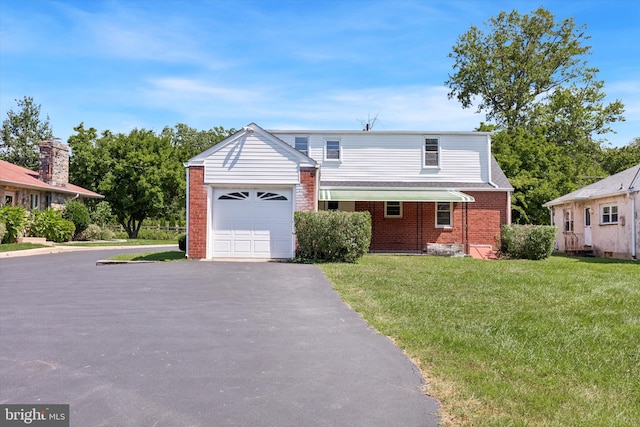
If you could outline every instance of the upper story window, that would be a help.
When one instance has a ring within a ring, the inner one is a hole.
[[[325,160],[337,161],[341,160],[341,153],[340,140],[325,140]]]
[[[439,139],[436,137],[425,137],[424,154],[424,167],[438,167],[440,158],[439,153]]]
[[[389,201],[385,202],[385,218],[402,218],[402,203],[398,201]]]
[[[437,202],[436,217],[436,227],[443,228],[448,227],[452,227],[453,223],[452,216],[452,206],[451,202]]]
[[[308,156],[309,155],[308,146],[308,137],[304,136],[296,136],[295,139],[295,148],[299,151],[303,153]]]
[[[618,205],[607,205],[601,207],[601,224],[618,224]]]

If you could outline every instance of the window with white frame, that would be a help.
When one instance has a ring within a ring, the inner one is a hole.
[[[452,227],[453,223],[452,216],[452,206],[451,202],[437,202],[436,211],[436,227],[444,228],[448,227]]]
[[[439,167],[439,139],[435,137],[425,137],[424,154],[424,167]]]
[[[333,140],[325,140],[325,160],[335,161],[339,161],[341,158],[341,153],[340,140],[331,139]]]
[[[299,151],[307,155],[309,154],[308,147],[308,137],[306,136],[296,136],[295,139],[295,148]]]
[[[606,205],[601,207],[601,224],[618,224],[618,205]]]
[[[573,214],[572,210],[568,209],[564,209],[564,231],[567,232],[573,232],[574,228],[573,218]]]
[[[385,218],[402,218],[402,203],[398,201],[389,201],[385,202]]]
[[[36,209],[38,209],[40,205],[39,194],[31,194],[30,197],[30,208],[31,210]]]

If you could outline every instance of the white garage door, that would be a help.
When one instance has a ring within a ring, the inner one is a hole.
[[[213,216],[213,257],[254,258],[289,258],[293,256],[292,245],[293,214],[292,189],[215,189],[214,193],[212,210]]]

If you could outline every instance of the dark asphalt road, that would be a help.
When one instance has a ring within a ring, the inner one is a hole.
[[[321,271],[313,266],[277,263],[197,262],[96,266],[94,261],[112,255],[114,251],[86,251],[27,257],[0,259],[0,403],[70,403],[71,426],[437,426],[437,403],[421,393],[422,380],[417,369],[388,339],[375,333],[341,301]]]

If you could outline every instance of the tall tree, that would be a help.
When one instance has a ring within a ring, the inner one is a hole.
[[[605,174],[599,162],[602,157],[602,141],[597,137],[612,130],[610,124],[623,120],[624,105],[619,101],[604,103],[604,82],[596,79],[598,70],[587,66],[586,56],[591,48],[583,43],[590,38],[585,33],[585,26],[578,27],[571,18],[556,23],[554,15],[543,7],[522,16],[515,10],[510,13],[502,12],[488,21],[489,32],[485,32],[474,26],[459,38],[450,55],[455,61],[454,72],[446,83],[450,87],[449,97],[458,99],[466,109],[477,103],[478,112],[484,111],[487,118],[499,132],[494,136],[493,153],[516,189],[513,201],[513,219],[518,222],[548,222],[548,216],[542,214],[541,204],[564,193],[557,191],[571,191]],[[519,157],[527,160],[522,162],[516,161]]]
[[[52,134],[48,115],[44,121],[40,116],[41,105],[34,103],[33,98],[25,96],[22,100],[16,99],[16,103],[20,109],[17,113],[11,108],[7,113],[7,118],[3,121],[0,133],[0,158],[11,163],[33,170],[37,170],[39,166],[39,143],[43,140],[51,138]]]
[[[607,173],[612,175],[636,165],[640,164],[640,137],[635,137],[627,146],[608,148],[604,150],[602,164]]]

